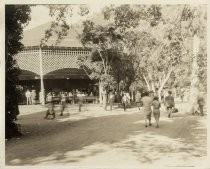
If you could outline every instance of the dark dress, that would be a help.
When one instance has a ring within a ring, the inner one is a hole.
[[[143,111],[145,115],[146,118],[151,118],[151,114],[152,112],[151,108],[152,102],[153,101],[152,97],[148,96],[144,96],[142,99],[143,107]]]
[[[155,119],[159,119],[160,115],[160,103],[156,100],[154,100],[152,104],[153,108],[153,114],[155,118]]]

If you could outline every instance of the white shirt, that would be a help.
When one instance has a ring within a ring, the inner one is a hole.
[[[31,97],[31,92],[30,91],[26,91],[25,96],[28,97],[26,98]]]

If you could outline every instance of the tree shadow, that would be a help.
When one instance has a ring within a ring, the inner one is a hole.
[[[170,160],[175,158],[172,156],[177,156],[177,159],[190,160],[191,162],[193,158],[207,156],[207,128],[200,123],[198,117],[192,116],[186,116],[188,117],[170,119],[171,123],[169,120],[161,121],[160,128],[156,129],[154,128],[150,128],[147,133],[140,132],[143,139],[139,139],[139,137],[134,136],[124,143],[122,146],[131,150],[135,153],[138,158],[138,160],[142,163],[150,164],[156,161],[161,160],[161,158],[168,158],[168,163],[174,163]]]
[[[22,116],[19,120],[22,126],[22,130],[24,137],[20,139],[14,139],[6,142],[6,165],[49,165],[53,164],[57,165],[62,164],[66,164],[79,162],[88,157],[93,157],[99,154],[109,151],[113,148],[118,148],[125,149],[132,152],[135,157],[141,163],[150,164],[157,160],[159,160],[161,155],[172,155],[175,153],[185,152],[192,155],[194,150],[194,149],[182,149],[188,144],[197,145],[201,144],[198,140],[194,139],[194,135],[191,134],[196,131],[199,136],[199,138],[206,139],[206,129],[200,128],[199,123],[195,118],[191,117],[186,120],[184,118],[178,119],[174,118],[169,121],[162,119],[160,128],[151,127],[145,128],[144,125],[143,115],[135,113],[131,114],[113,115],[109,115],[107,112],[107,116],[98,117],[83,119],[76,121],[71,121],[58,122],[58,119],[69,118],[67,114],[63,117],[57,117],[57,120],[43,120],[44,112]],[[179,143],[184,145],[175,148],[173,145]],[[201,155],[205,155],[205,150]]]

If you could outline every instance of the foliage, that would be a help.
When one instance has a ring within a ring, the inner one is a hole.
[[[192,39],[195,34],[199,36],[198,37],[200,42],[199,49],[199,51],[196,57],[197,66],[198,70],[196,72],[195,70],[196,76],[192,74],[191,76],[192,78],[197,76],[199,80],[199,84],[203,89],[207,90],[207,31],[206,27],[207,23],[207,12],[206,8],[208,8],[204,5],[199,5],[195,6],[185,5],[182,15],[181,21],[185,24],[184,25],[182,31],[182,36],[185,37],[188,41],[188,39]],[[188,53],[187,53],[191,59],[190,61],[191,67],[191,69],[196,69],[192,67],[193,63],[193,58],[194,58],[192,49],[189,49],[192,47],[185,44],[186,50],[187,48]]]
[[[20,96],[20,94],[17,88],[18,80],[19,69],[14,59],[14,55],[16,55],[23,47],[22,43],[19,41],[22,39],[23,29],[25,25],[27,25],[30,20],[30,6],[26,5],[6,5],[5,8],[5,33],[6,37],[5,38],[5,42],[6,50],[5,48],[6,75],[5,84],[6,82],[5,88],[5,92],[6,100],[5,106],[6,128],[6,138],[8,138],[16,135],[19,134],[17,130],[17,126],[15,125],[14,121],[19,113],[18,106],[18,100]]]
[[[122,40],[121,35],[117,33],[112,25],[107,25],[103,26],[94,24],[91,20],[86,20],[83,24],[84,26],[83,33],[81,36],[81,42],[82,42],[84,46],[91,47],[92,49],[92,53],[90,57],[91,62],[95,63],[93,68],[92,66],[92,73],[90,74],[90,78],[95,79],[99,79],[104,88],[108,90],[111,86],[112,88],[116,82],[113,76],[112,75],[113,72],[112,63],[121,58],[120,51],[122,50],[122,46],[121,41]]]
[[[49,15],[54,19],[51,23],[51,25],[49,29],[45,30],[45,35],[41,40],[40,45],[42,46],[46,46],[46,44],[52,35],[55,35],[56,39],[56,43],[52,45],[57,45],[66,37],[71,26],[70,25],[67,21],[67,19],[73,16],[73,9],[74,9],[73,5],[49,5],[47,6],[49,9]],[[85,5],[81,5],[80,4],[78,13],[80,16],[84,16],[88,14],[89,12],[89,10],[87,6]]]
[[[145,80],[152,85],[161,88],[165,85],[170,78],[177,84],[181,82],[186,76],[189,76],[188,68],[192,68],[189,61],[191,49],[190,43],[187,42],[193,33],[197,32],[201,36],[206,37],[202,35],[206,28],[205,20],[206,22],[206,13],[201,11],[202,7],[197,10],[189,5],[130,5],[126,4],[117,6],[113,5],[104,7],[102,12],[105,20],[103,24],[98,25],[90,20],[86,20],[83,24],[84,28],[81,37],[81,41],[85,46],[93,49],[90,61],[97,67],[92,66],[92,74],[89,76],[93,79],[97,78],[98,79],[102,78],[104,74],[113,76],[113,81],[119,82],[123,81],[129,84],[133,83],[136,80]],[[60,12],[56,20],[57,23],[63,23],[64,29],[61,25],[61,36],[65,36],[65,29],[68,30],[69,28],[65,23],[68,6],[64,5],[59,7],[53,6]],[[199,74],[200,79],[205,79],[206,75],[206,65],[202,70],[201,65],[205,65],[206,61],[205,60],[206,54],[205,43],[199,55],[200,59],[199,60],[200,69]],[[86,15],[89,11],[86,6],[81,6],[81,15]],[[53,17],[55,13],[51,8]],[[84,61],[89,58],[83,58]],[[83,65],[81,61],[79,65]],[[58,39],[63,39],[58,36]],[[70,16],[72,13],[70,9]]]

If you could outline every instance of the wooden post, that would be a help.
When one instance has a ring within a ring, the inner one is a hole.
[[[40,76],[41,90],[41,95],[40,95],[42,99],[41,100],[41,104],[44,105],[45,105],[45,99],[44,88],[43,73],[43,68],[42,55],[42,51],[40,46],[39,51],[39,55],[40,69]]]

